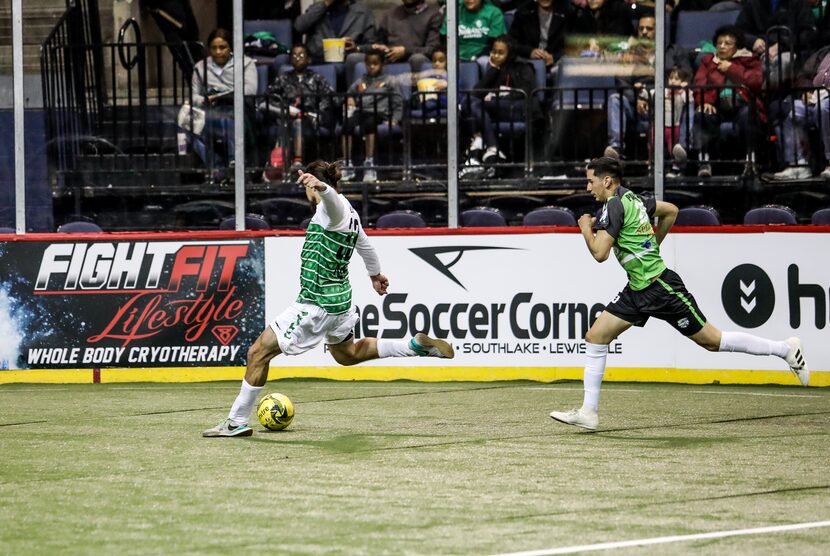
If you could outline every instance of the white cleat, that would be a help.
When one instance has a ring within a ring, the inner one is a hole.
[[[432,338],[422,333],[417,333],[410,341],[410,346],[417,355],[424,356],[453,359],[454,355],[454,350],[451,344],[443,340]]]
[[[588,408],[584,407],[565,412],[554,411],[550,413],[550,417],[555,420],[567,424],[572,425],[593,431],[597,430],[598,422],[598,413]]]
[[[800,338],[792,337],[784,340],[789,346],[789,350],[785,358],[786,362],[790,366],[790,370],[797,376],[802,386],[807,387],[809,383],[810,372],[803,354],[803,350]]]

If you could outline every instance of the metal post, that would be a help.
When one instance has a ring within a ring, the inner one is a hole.
[[[243,25],[243,17],[242,0],[233,0],[233,34],[234,78],[234,110],[235,164],[235,230],[245,230],[245,132],[244,109],[244,68]]]
[[[457,19],[458,3],[451,0],[446,3],[446,13],[448,76],[447,99],[447,184],[448,206],[448,228],[457,228],[459,223],[458,210],[458,105],[458,78]]]
[[[655,70],[653,107],[654,115],[653,139],[654,159],[654,195],[657,200],[662,200],[664,196],[664,154],[665,104],[664,100],[665,90],[664,78],[665,74],[665,51],[666,47],[665,32],[665,0],[656,0],[655,9],[656,36],[655,41]]]
[[[12,0],[12,24],[13,42],[12,46],[13,62],[13,85],[15,168],[15,200],[16,234],[24,234],[26,230],[25,166],[24,103],[23,78],[23,55],[22,0]]]

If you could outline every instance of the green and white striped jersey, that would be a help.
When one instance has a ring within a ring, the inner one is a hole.
[[[653,278],[660,275],[666,267],[659,251],[651,221],[656,207],[656,200],[652,197],[642,198],[621,185],[603,206],[596,224],[597,229],[605,229],[615,240],[613,248],[615,256],[628,275],[631,290],[641,290],[650,285]]]
[[[348,268],[351,257],[356,247],[363,258],[370,275],[381,273],[377,257],[360,223],[359,217],[345,197],[330,187],[320,193],[321,201],[308,227],[301,254],[300,291],[297,302],[312,304],[318,306],[330,314],[339,314],[348,311],[352,304],[352,290],[349,278]]]

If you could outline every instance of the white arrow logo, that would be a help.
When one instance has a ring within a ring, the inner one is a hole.
[[[742,307],[747,313],[751,313],[754,309],[756,305],[756,300],[753,296],[755,289],[756,282],[754,280],[748,284],[745,284],[743,280],[739,280],[739,286],[743,295],[741,296],[740,303]]]

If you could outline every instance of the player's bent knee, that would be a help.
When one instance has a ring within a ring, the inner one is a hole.
[[[359,362],[355,355],[351,353],[329,348],[332,355],[337,363],[344,366],[351,366],[356,364]]]

